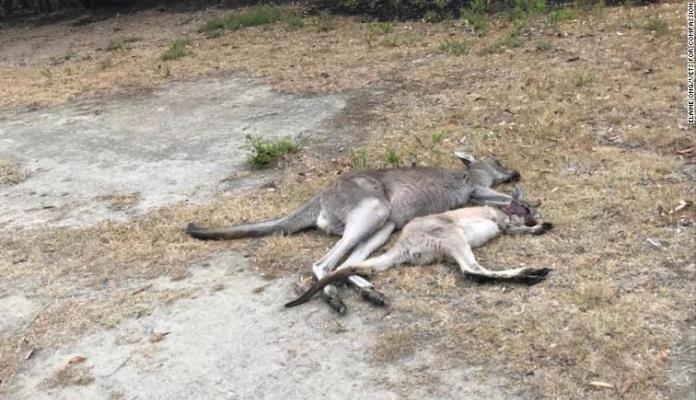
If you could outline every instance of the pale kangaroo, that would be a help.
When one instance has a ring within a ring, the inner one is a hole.
[[[314,284],[307,292],[297,299],[284,305],[289,308],[304,303],[327,285],[353,275],[368,275],[404,263],[423,265],[432,263],[439,260],[451,260],[458,264],[462,272],[475,278],[487,280],[492,279],[517,281],[529,284],[534,284],[544,279],[551,270],[547,268],[519,268],[495,271],[487,269],[476,262],[472,249],[483,245],[492,239],[502,234],[513,234],[528,233],[537,235],[545,233],[552,228],[552,224],[539,222],[540,217],[536,211],[520,201],[522,192],[517,185],[513,191],[513,201],[503,208],[486,206],[464,208],[414,219],[405,226],[395,245],[384,254],[354,264],[346,263]],[[361,288],[362,295],[376,305],[384,305],[383,296],[374,290]]]
[[[186,230],[190,236],[200,239],[232,239],[261,236],[276,233],[290,234],[310,228],[317,227],[329,233],[342,236],[330,251],[312,266],[315,277],[321,279],[333,270],[348,255],[344,263],[351,264],[365,260],[375,250],[384,244],[395,229],[399,229],[414,218],[446,211],[464,206],[471,201],[485,204],[503,206],[511,201],[511,196],[489,189],[494,185],[517,179],[521,176],[517,171],[503,167],[497,160],[490,159],[478,160],[463,152],[454,152],[469,168],[465,170],[449,170],[441,168],[399,168],[364,171],[346,174],[333,181],[301,208],[284,217],[262,222],[238,225],[224,228],[200,228],[191,223]],[[341,313],[345,312],[345,306],[338,296],[338,292],[334,286],[330,285],[324,288],[326,299],[333,308]],[[370,290],[371,284],[359,276],[352,276],[347,279],[359,288]]]

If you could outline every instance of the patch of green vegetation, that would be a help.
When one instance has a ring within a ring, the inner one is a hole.
[[[302,29],[303,28],[305,24],[304,20],[301,16],[294,13],[291,13],[286,16],[285,21],[286,29],[291,31],[296,30]]]
[[[247,145],[251,152],[247,160],[247,164],[256,169],[263,169],[271,167],[277,164],[281,157],[287,154],[296,153],[299,149],[299,145],[294,141],[292,137],[284,137],[272,139],[268,139],[260,137],[247,136]]]
[[[656,35],[660,36],[664,36],[670,33],[669,25],[658,17],[654,16],[649,18],[644,26],[644,30],[651,32],[655,32]]]
[[[236,30],[247,27],[273,24],[283,20],[289,19],[294,13],[285,7],[267,5],[263,5],[250,8],[244,11],[239,11],[215,18],[205,23],[198,31],[209,36],[216,36],[220,34],[225,30]]]
[[[433,145],[437,145],[442,143],[444,140],[446,134],[445,130],[441,129],[440,129],[433,133],[431,137]]]
[[[546,0],[513,0],[511,8],[507,10],[508,15],[510,19],[521,19],[533,15],[537,15],[543,13],[547,10]]]
[[[581,10],[575,6],[570,7],[564,7],[551,11],[547,16],[547,24],[551,26],[557,25],[559,23],[564,21],[571,20],[579,18],[581,14]]]
[[[174,40],[170,46],[161,56],[161,60],[165,61],[179,59],[192,53],[189,49],[190,44],[190,40],[186,38]]]
[[[402,165],[402,161],[398,153],[392,148],[387,148],[385,151],[384,156],[384,160],[387,165],[393,167],[398,167]]]
[[[550,50],[554,47],[552,45],[549,41],[541,39],[543,40],[541,40],[537,41],[535,47],[537,51],[541,52],[545,52]]]
[[[394,29],[394,22],[380,22],[374,21],[367,24],[364,35],[368,47],[372,47],[376,38],[379,36],[384,36],[390,34]],[[398,44],[395,38],[385,38],[381,43],[389,47],[396,47]]]
[[[441,52],[451,55],[458,56],[464,55],[468,53],[470,49],[469,43],[463,40],[448,38],[440,44],[439,48]]]
[[[492,44],[479,51],[479,55],[488,55],[502,52],[505,48],[516,48],[521,47],[523,43],[520,37],[522,29],[526,26],[526,20],[522,20],[515,24],[505,36],[497,40]]]
[[[590,85],[596,81],[596,76],[592,73],[579,73],[575,75],[574,82],[575,86],[580,88],[581,87],[585,87]]]
[[[120,37],[113,37],[111,38],[110,38],[108,44],[107,42],[106,50],[114,52],[123,50],[127,50],[126,40]]]
[[[488,30],[488,18],[486,14],[486,0],[472,0],[468,7],[461,10],[461,17],[466,20],[468,24],[472,27],[477,35],[484,35]]]
[[[318,32],[326,32],[331,31],[335,29],[336,23],[334,16],[329,12],[324,10],[319,13],[317,17],[314,21],[314,25]]]
[[[349,154],[350,163],[352,168],[356,170],[362,170],[368,168],[368,152],[364,149],[359,151],[351,150]]]

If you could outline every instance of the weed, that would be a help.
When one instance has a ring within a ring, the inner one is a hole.
[[[46,78],[49,82],[52,81],[53,75],[49,68],[44,68],[40,70],[40,74]]]
[[[397,167],[401,166],[402,162],[402,161],[398,153],[392,148],[387,148],[384,154],[384,160],[387,165],[393,167]]]
[[[319,13],[314,23],[315,26],[318,32],[326,32],[331,31],[335,29],[336,22],[334,16],[330,13],[325,10]]]
[[[368,22],[364,35],[368,47],[372,47],[374,43],[375,38],[379,35],[386,35],[392,32],[394,28],[394,24],[391,22]],[[392,41],[393,44],[396,44],[396,41]],[[386,39],[382,43],[387,43]],[[395,47],[394,45],[390,47]]]
[[[668,24],[664,21],[659,18],[660,17],[655,16],[649,18],[644,26],[645,31],[653,32],[659,36],[663,36],[667,35],[670,31]]]
[[[486,55],[491,54],[498,53],[502,52],[505,48],[516,48],[521,47],[523,43],[520,37],[521,31],[527,23],[523,20],[515,24],[505,36],[497,40],[491,45],[486,47],[479,52],[479,55]]]
[[[285,18],[289,18],[292,14],[286,7],[264,5],[251,8],[245,11],[236,12],[210,20],[203,25],[198,31],[209,36],[214,36],[218,35],[225,30],[236,30],[247,27],[272,24],[276,23]]]
[[[109,41],[106,47],[106,50],[114,52],[119,51],[123,51],[127,50],[126,40],[120,37],[114,37],[109,40]]]
[[[545,40],[539,40],[538,42],[537,40],[535,47],[537,51],[541,52],[545,52],[551,50],[553,47],[551,43],[549,41]]]
[[[574,83],[576,87],[585,87],[590,85],[596,80],[596,76],[592,73],[579,73],[575,75]]]
[[[482,35],[486,33],[488,29],[488,18],[485,13],[486,11],[486,4],[485,0],[473,0],[466,9],[461,10],[461,15],[474,30],[477,35]]]
[[[526,16],[539,14],[545,12],[547,8],[545,0],[512,0],[512,9],[508,11],[509,17],[512,19],[517,19],[526,17]]]
[[[469,52],[470,46],[467,42],[463,40],[459,40],[448,38],[440,44],[439,48],[441,52],[451,55],[458,56],[464,55]]]
[[[165,61],[178,59],[191,54],[190,49],[189,51],[190,42],[188,38],[174,40],[170,46],[161,56],[161,60]]]
[[[271,167],[277,164],[281,157],[287,154],[296,153],[299,149],[299,145],[289,136],[273,139],[268,139],[260,137],[253,137],[249,135],[247,138],[247,146],[250,148],[251,152],[246,162],[252,167],[256,169],[263,169]]]
[[[367,151],[363,149],[364,150],[358,151],[351,150],[349,156],[351,165],[353,169],[358,170],[362,170],[368,168],[368,155]]]
[[[304,19],[300,16],[296,14],[292,13],[285,18],[285,21],[286,29],[291,31],[296,30],[302,29],[304,26]]]
[[[547,24],[550,26],[554,26],[563,21],[577,19],[581,13],[579,8],[575,7],[563,7],[553,11],[548,14],[547,19]]]
[[[442,129],[440,129],[433,133],[431,138],[432,140],[433,145],[437,145],[442,143],[444,139],[446,131]]]

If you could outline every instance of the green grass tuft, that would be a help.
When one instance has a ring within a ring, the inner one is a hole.
[[[277,164],[281,157],[287,154],[295,153],[299,150],[299,146],[290,136],[273,139],[269,139],[258,137],[247,136],[247,146],[250,148],[251,152],[246,162],[252,167],[256,169],[263,169],[271,167]]]
[[[398,167],[402,165],[402,161],[398,153],[392,148],[387,148],[384,154],[384,160],[387,165],[391,167]]]
[[[655,16],[649,18],[644,26],[644,29],[650,32],[655,32],[655,34],[659,36],[664,36],[670,33],[669,25],[666,22]]]
[[[285,19],[289,19],[295,14],[285,7],[264,5],[251,8],[245,11],[234,12],[220,17],[215,18],[205,23],[198,31],[209,36],[218,36],[223,30],[236,30],[247,27],[273,24]]]
[[[118,37],[112,37],[114,38],[110,38],[106,48],[106,50],[114,52],[122,50],[127,50],[126,42],[124,38]]]
[[[178,59],[191,54],[189,48],[190,42],[188,38],[174,40],[170,46],[161,56],[161,60],[165,61]]]
[[[351,150],[349,156],[351,167],[356,170],[362,170],[368,168],[368,152],[364,149],[359,151]]]
[[[575,75],[574,83],[576,87],[585,87],[590,85],[595,82],[596,78],[596,76],[592,73],[579,73]]]
[[[470,49],[470,45],[464,40],[459,40],[448,38],[440,44],[439,48],[441,52],[451,55],[458,56],[464,55],[468,53]]]
[[[537,41],[535,47],[537,51],[541,52],[545,52],[550,50],[554,47],[552,45],[549,41],[541,39],[543,40],[541,40]]]

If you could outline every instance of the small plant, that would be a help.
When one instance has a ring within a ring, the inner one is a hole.
[[[170,46],[161,56],[161,60],[165,61],[178,59],[191,54],[190,49],[189,51],[190,42],[188,38],[174,40]]]
[[[362,170],[368,168],[368,155],[367,151],[363,149],[364,150],[358,151],[351,150],[349,157],[352,168],[356,170]]]
[[[596,76],[594,74],[590,73],[579,73],[575,76],[574,83],[576,87],[585,87],[590,85],[596,80]]]
[[[304,19],[300,16],[294,13],[290,13],[285,19],[286,29],[291,31],[296,30],[302,29],[304,26]]]
[[[384,160],[387,165],[393,167],[397,167],[401,166],[402,162],[402,161],[400,157],[396,151],[392,148],[387,148],[384,154]]]
[[[246,137],[247,145],[250,148],[251,152],[246,162],[252,167],[256,169],[263,169],[271,167],[277,164],[281,157],[287,154],[296,153],[299,149],[299,145],[289,136],[278,138],[270,139],[259,137],[254,137],[250,135]]]
[[[522,18],[526,16],[539,14],[545,12],[547,8],[546,4],[546,0],[512,0],[512,8],[509,12],[510,18],[515,19]]]
[[[198,31],[210,37],[218,36],[225,30],[236,30],[247,27],[272,24],[279,22],[284,18],[288,18],[291,13],[286,7],[264,5],[251,8],[245,11],[236,12],[215,18],[205,23]]]
[[[318,15],[314,22],[316,29],[320,32],[326,32],[334,30],[336,24],[335,19],[332,14],[325,10],[322,10]]]
[[[457,56],[465,55],[469,52],[470,46],[467,42],[463,40],[458,40],[449,38],[440,44],[440,51],[447,54]]]
[[[488,29],[488,18],[485,13],[486,11],[486,0],[473,0],[467,8],[461,10],[461,15],[474,30],[477,35],[482,35],[486,33]]]
[[[440,129],[433,133],[431,138],[432,140],[433,146],[437,145],[442,143],[445,137],[445,130],[441,129]]]
[[[668,24],[657,16],[649,18],[644,26],[645,31],[653,32],[659,36],[664,36],[670,33]]]
[[[520,37],[522,29],[526,26],[526,22],[519,22],[513,26],[510,30],[504,37],[497,40],[492,44],[490,46],[486,47],[479,52],[479,55],[486,55],[491,54],[498,53],[502,52],[505,48],[516,48],[521,47],[523,43]]]
[[[551,43],[549,41],[545,40],[539,40],[538,42],[537,40],[535,47],[537,51],[541,52],[545,52],[551,50],[553,47]]]
[[[579,8],[575,7],[563,7],[549,13],[547,17],[547,24],[550,26],[554,26],[563,21],[576,19],[580,16],[580,12]]]
[[[109,41],[107,45],[106,50],[114,52],[123,50],[127,50],[126,42],[123,38],[119,37],[114,37],[109,40]]]
[[[375,21],[368,23],[364,35],[368,47],[372,47],[377,36],[386,35],[392,32],[394,28],[394,24],[391,22],[376,22]],[[396,41],[392,41],[393,47],[396,45]],[[382,42],[386,44],[386,39]]]
[[[436,23],[442,21],[443,19],[442,15],[438,12],[433,10],[429,10],[424,13],[423,17],[423,21],[429,23]]]

